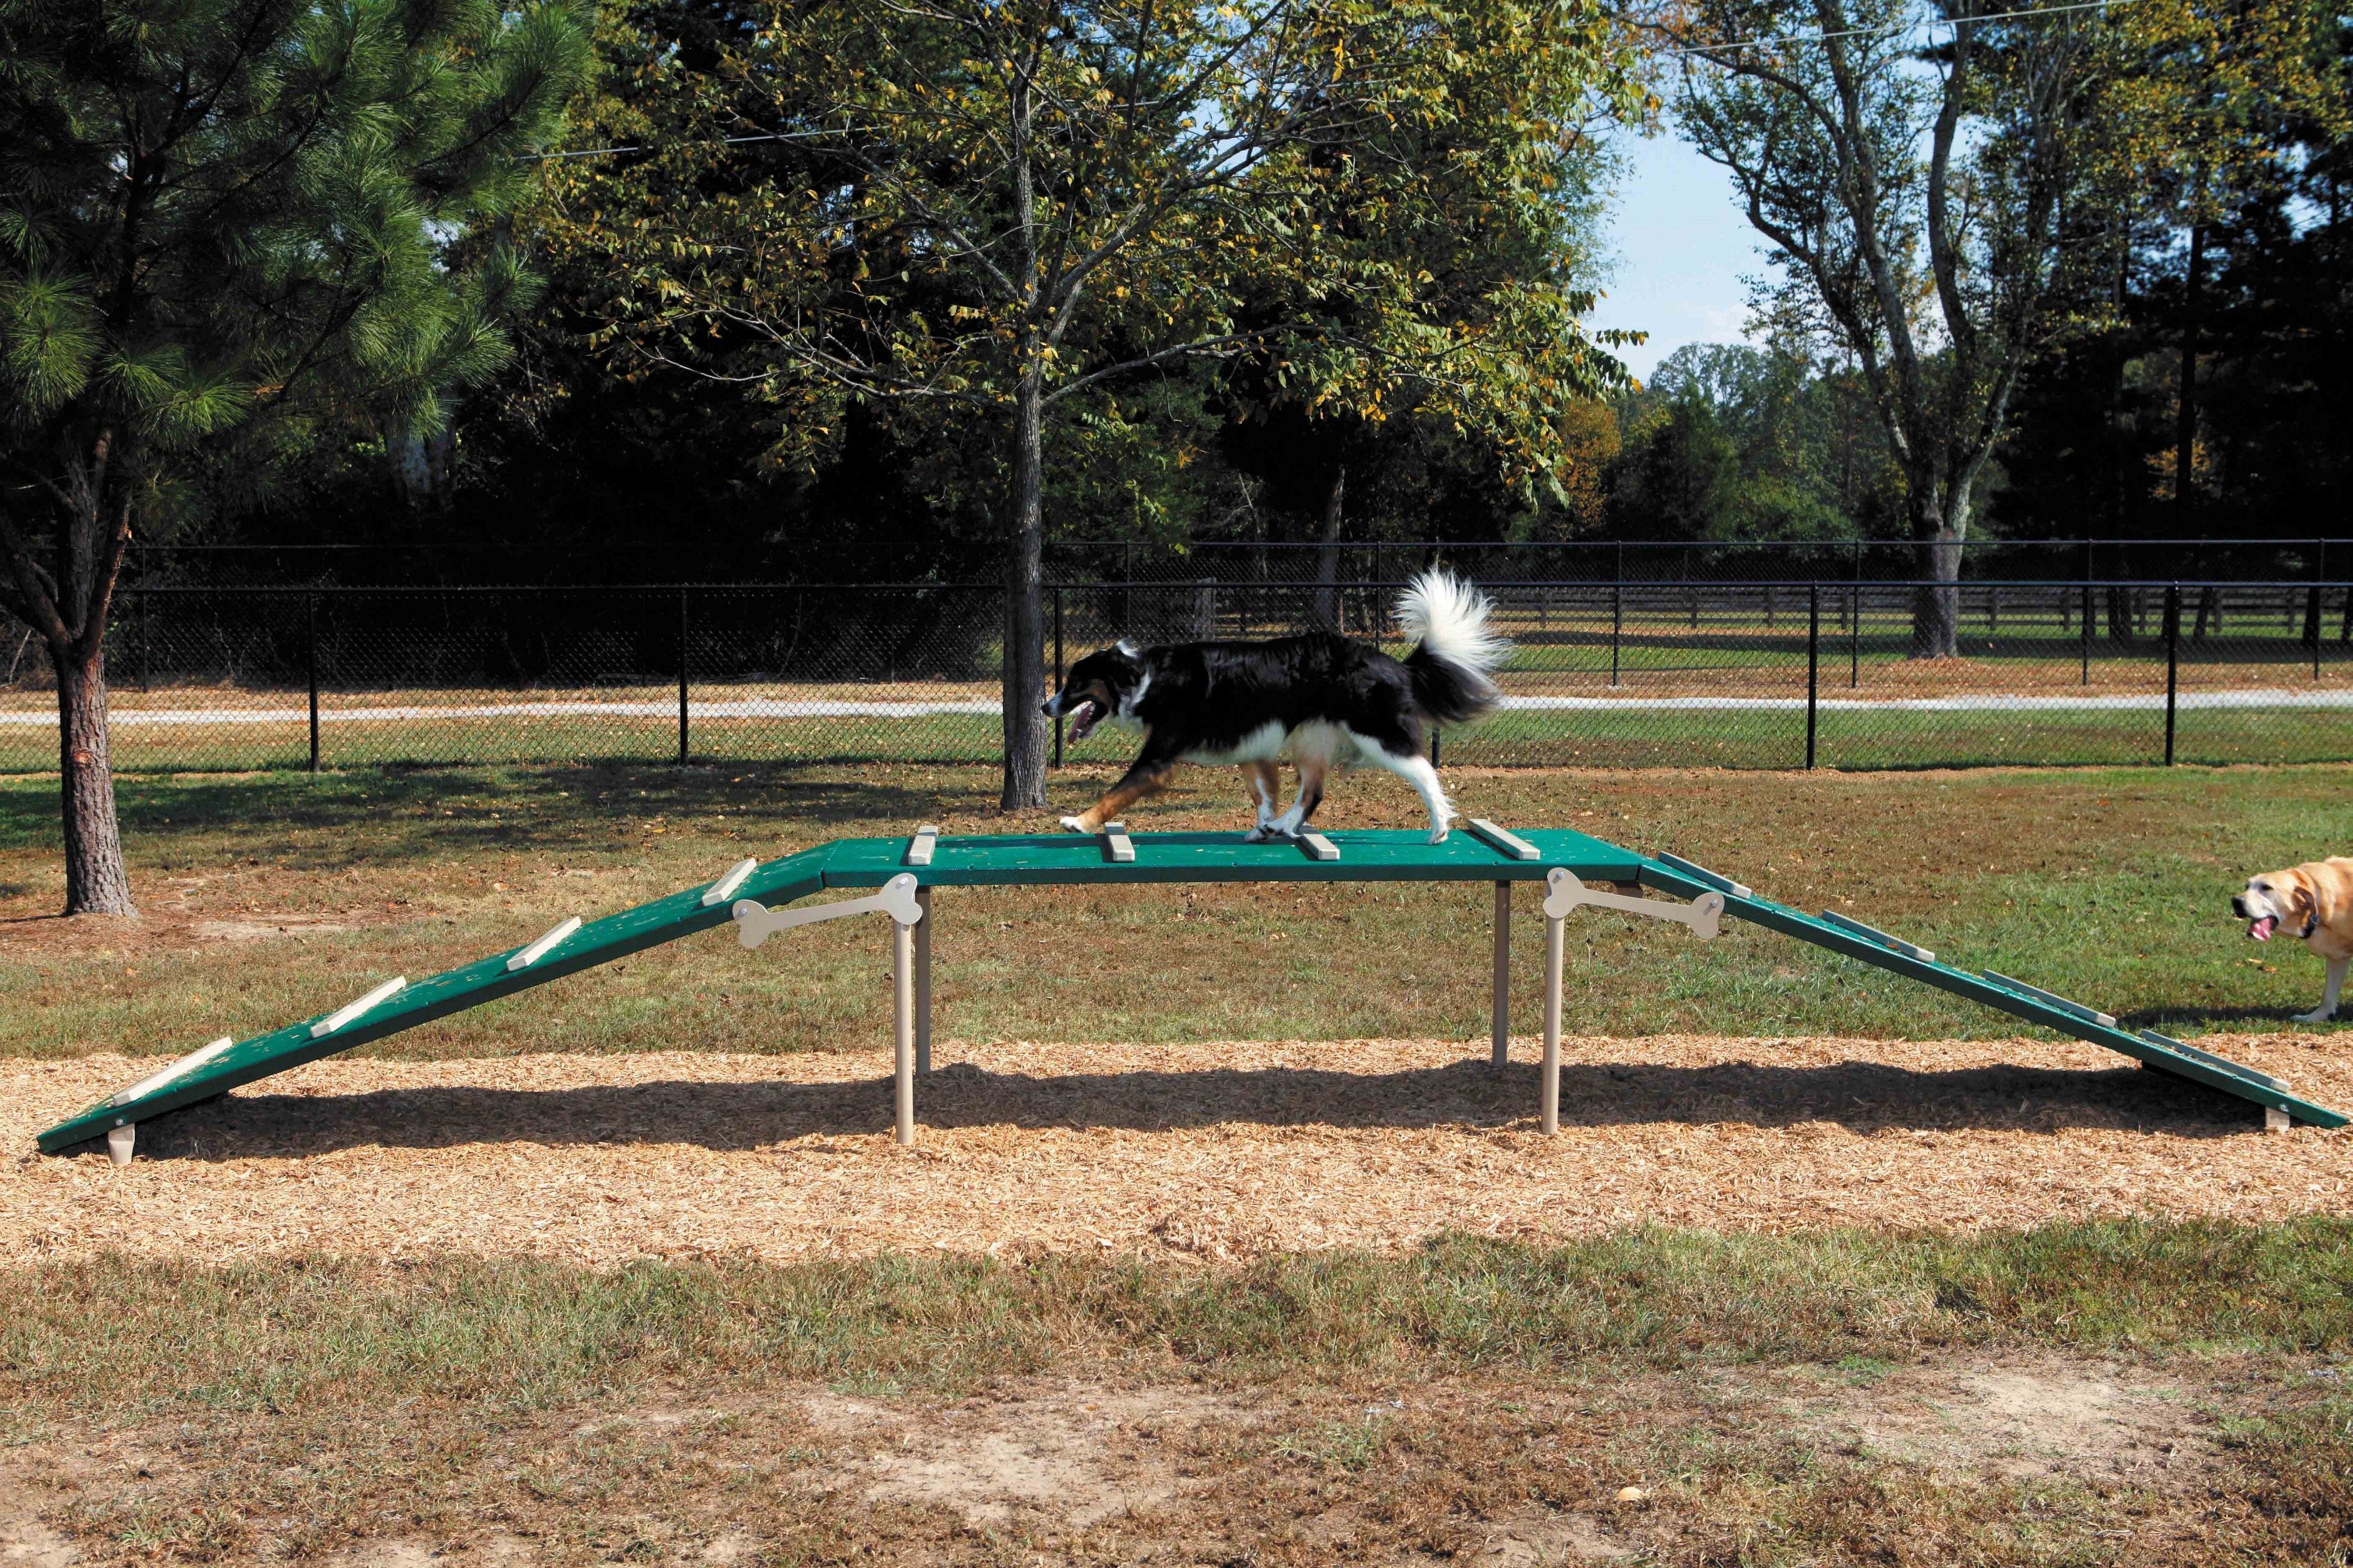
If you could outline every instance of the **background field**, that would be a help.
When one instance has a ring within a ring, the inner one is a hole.
[[[1726,1150],[1808,1154],[1818,1195],[1747,1233],[1636,1226],[1561,1247],[1451,1233],[1403,1251],[1171,1255],[1232,1216],[1210,1209],[1133,1256],[1092,1246],[781,1263],[699,1251],[614,1266],[514,1256],[549,1221],[579,1228],[634,1204],[643,1223],[691,1237],[717,1161],[758,1198],[843,1203],[842,1225],[902,1226],[919,1194],[955,1187],[949,1137],[894,1162],[863,1071],[887,1041],[884,947],[863,921],[812,929],[751,956],[718,932],[370,1047],[369,1055],[456,1058],[666,1049],[844,1053],[845,1093],[873,1114],[778,1146],[672,1147],[653,1131],[557,1130],[539,1120],[420,1125],[430,1094],[372,1099],[402,1129],[385,1151],[253,1142],[252,1117],[301,1118],[300,1093],[190,1114],[130,1169],[13,1152],[0,1172],[22,1226],[1,1279],[0,1558],[47,1563],[1581,1563],[2053,1568],[2342,1563],[2353,1547],[2352,1246],[2323,1131],[2268,1139],[2232,1106],[2095,1063],[1976,1069],[1929,1123],[1842,1096],[1903,1092],[1904,1067],[1816,1071],[1778,1121],[1658,1099],[1672,1029],[1754,1038],[1847,1034],[1839,1055],[1928,1060],[1940,1038],[2008,1038],[2020,1026],[1736,925],[1712,945],[1580,915],[1571,941],[1570,1029],[1624,1040],[1578,1081],[1628,1074],[1634,1118],[1577,1130],[1704,1206]],[[158,775],[125,781],[123,810],[142,920],[59,921],[53,780],[0,781],[0,1049],[35,1078],[104,1068],[56,1058],[170,1051],[321,1009],[396,971],[412,976],[706,878],[728,862],[849,833],[1003,829],[987,767],[724,768],[643,765]],[[2347,767],[1852,773],[1451,769],[1467,810],[1690,854],[1802,907],[1834,907],[2175,1033],[2278,1031],[2317,994],[2319,965],[2284,944],[2250,945],[2225,904],[2244,873],[2340,847]],[[1484,1037],[1486,890],[1340,888],[943,892],[937,903],[942,1036],[969,1042],[1154,1042]],[[1462,1124],[1356,1126],[1324,1108],[1241,1109],[1249,1137],[1193,1130],[1207,1177],[1240,1190],[1323,1170],[1356,1139],[1364,1177],[1433,1184],[1479,1225],[1481,1163],[1541,1173],[1524,1131],[1525,1083],[1440,1068],[1430,1081],[1497,1102]],[[2117,1182],[2183,1183],[2217,1211],[2302,1214],[2276,1224],[2070,1218],[2024,1230],[1839,1228],[1805,1214],[1875,1214],[1921,1190],[1966,1216],[1952,1173],[2000,1145],[2005,1205],[2111,1211]],[[338,1208],[395,1224],[452,1174],[478,1169],[474,1235],[517,1226],[512,1246],[372,1261],[328,1241]],[[1241,807],[1229,778],[1200,772],[1137,826],[1234,826]],[[1028,1093],[997,1142],[1034,1158],[1076,1144],[1052,1094]],[[1388,780],[1349,778],[1327,810],[1343,826],[1408,823],[1415,805]],[[136,1258],[77,1247],[76,1232],[143,1215]],[[1184,1143],[1138,1123],[1102,1131],[1133,1159]],[[272,1234],[276,1194],[298,1194],[322,1232]],[[1060,775],[1063,805],[1109,776],[1092,764]],[[875,1166],[873,1193],[828,1186],[849,1161]],[[1250,1100],[1250,1070],[1196,1068]],[[1523,975],[1533,973],[1540,921],[1519,921]],[[525,1060],[400,1069],[524,1072]],[[248,1252],[219,1257],[230,1215]]]
[[[953,832],[1046,825],[997,816],[991,770],[911,766],[776,771],[651,766],[167,777],[125,781],[122,809],[143,921],[61,922],[54,784],[31,777],[0,784],[0,1051],[31,1056],[180,1051],[220,1033],[245,1035],[325,1009],[394,973],[415,978],[527,939],[568,913],[603,913],[705,879],[734,858],[939,819]],[[2316,999],[2321,965],[2294,945],[2248,943],[2226,902],[2247,874],[2341,848],[2348,768],[2273,768],[1821,774],[1453,770],[1463,809],[1507,823],[1573,826],[1644,849],[1672,848],[1805,909],[1834,908],[1913,937],[1957,961],[2028,978],[2172,1034],[2275,1026]],[[937,942],[941,1031],[978,1040],[1477,1037],[1484,1032],[1489,937],[1484,889],[1343,885],[1327,889],[1180,888],[1096,891],[963,890],[941,895]],[[755,1051],[871,1047],[888,1037],[881,939],[853,921],[797,934],[789,961],[750,960],[716,934],[396,1037],[372,1050],[431,1056],[690,1047]],[[1576,925],[1569,952],[1572,1031],[1963,1038],[2014,1033],[2014,1022],[1743,925],[1700,947],[1599,915]],[[1193,770],[1178,792],[1134,815],[1139,828],[1240,825],[1240,792],[1224,772]],[[1324,814],[1336,826],[1409,825],[1418,807],[1387,777],[1349,775]],[[1074,767],[1057,778],[1058,810],[1088,798],[1109,770]],[[1537,962],[1541,921],[1516,922],[1522,964]]]
[[[308,768],[315,689],[318,760],[325,766],[658,762],[678,757],[682,673],[690,755],[719,764],[991,762],[999,755],[1002,591],[991,585],[628,587],[624,588],[165,588],[129,590],[111,648],[116,765],[141,772]],[[1820,700],[1813,759],[1824,768],[2135,764],[2165,758],[2168,676],[2179,695],[2173,755],[2189,763],[2353,761],[2353,587],[2298,583],[2185,585],[2168,638],[2166,586],[1968,584],[1962,590],[1960,658],[1910,659],[1910,590],[1899,584],[1843,584],[1814,585],[1796,584],[1514,582],[1487,582],[1514,652],[1502,676],[1505,710],[1443,741],[1453,762],[1479,765],[1799,767],[1807,762],[1809,683]],[[1398,583],[1293,584],[1204,580],[1180,583],[1067,583],[1051,587],[1054,659],[1064,664],[1117,638],[1260,637],[1338,620],[1350,633],[1405,653],[1391,617]],[[37,646],[0,627],[0,773],[55,767],[54,699]],[[1113,763],[1129,741],[1108,731],[1066,752],[1072,762]]]

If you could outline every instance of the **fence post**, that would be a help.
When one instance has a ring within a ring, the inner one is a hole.
[[[1806,730],[1805,765],[1810,772],[1816,766],[1819,688],[1819,657],[1820,606],[1820,584],[1810,584],[1808,651],[1809,671]]]
[[[1859,689],[1860,598],[1860,579],[1849,587],[1850,671],[1850,689]]]
[[[2312,679],[2316,682],[2320,679],[2321,624],[2323,606],[2323,584],[2326,579],[2327,539],[2316,540],[2316,558],[2313,580],[2308,590],[2306,621],[2306,638],[2311,648]]]
[[[1620,685],[1621,663],[1621,648],[1624,587],[1621,566],[1621,577],[1613,586],[1613,622],[1611,644],[1611,672],[1610,686],[1614,689]]]
[[[1064,680],[1063,588],[1058,582],[1053,590],[1054,689],[1058,693]],[[1053,764],[1058,767],[1063,764],[1065,717],[1058,710],[1055,717],[1053,752]]]
[[[2094,605],[2092,586],[2087,581],[2081,589],[2080,639],[2079,656],[2081,669],[2079,684],[2087,687],[2089,658],[2094,634]]]
[[[314,773],[319,771],[321,759],[320,696],[318,671],[316,611],[317,596],[314,592],[305,595],[306,619],[306,668],[308,692],[309,752],[308,771]]]
[[[2164,632],[2167,659],[2167,697],[2165,715],[2164,765],[2174,766],[2176,747],[2176,721],[2178,700],[2178,661],[2180,591],[2179,584],[2168,584],[2164,603]]]
[[[678,592],[678,635],[677,656],[678,684],[677,698],[678,743],[676,762],[681,765],[688,763],[690,753],[690,723],[689,706],[690,664],[689,639],[690,619],[689,588],[681,584]]]

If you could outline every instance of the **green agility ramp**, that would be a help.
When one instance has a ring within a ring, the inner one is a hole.
[[[1914,944],[1834,913],[1810,916],[1674,856],[1648,857],[1570,830],[1509,831],[1480,820],[1434,846],[1419,831],[1338,831],[1260,844],[1213,832],[1129,835],[1116,823],[1101,835],[943,836],[927,827],[910,838],[841,839],[765,864],[743,861],[714,882],[590,921],[567,921],[529,943],[417,983],[390,982],[339,1009],[246,1040],[218,1039],[39,1134],[38,1148],[50,1154],[103,1136],[119,1162],[130,1158],[137,1124],[301,1065],[651,947],[732,923],[747,949],[796,924],[873,911],[893,921],[899,1138],[913,1141],[913,1078],[928,1068],[931,890],[966,886],[1228,882],[1447,881],[1493,883],[1496,922],[1493,1059],[1504,1059],[1511,884],[1543,883],[1547,927],[1542,1126],[1556,1128],[1563,924],[1575,909],[1588,904],[1683,923],[1701,940],[1714,935],[1721,916],[1745,920],[2099,1046],[2263,1107],[2268,1125],[2345,1126],[2346,1116],[2297,1097],[2278,1079],[2161,1035],[2125,1031],[2109,1016],[2009,977],[1961,970]],[[1587,883],[1638,885],[1692,901],[1679,902],[1598,890]],[[864,890],[870,897],[786,910],[825,889]]]

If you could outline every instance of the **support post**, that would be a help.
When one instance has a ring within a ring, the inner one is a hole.
[[[1063,587],[1058,582],[1053,590],[1052,611],[1052,627],[1054,656],[1054,691],[1060,692],[1064,678],[1063,605]],[[1065,731],[1065,717],[1058,711],[1054,719],[1053,765],[1060,767],[1063,763]]]
[[[915,1069],[918,1074],[928,1074],[932,1069],[933,1008],[932,1004],[932,888],[919,886],[914,897],[923,915],[913,931]]]
[[[1498,1069],[1507,1065],[1509,1038],[1511,882],[1503,879],[1494,882],[1493,1016],[1491,1065]]]
[[[2321,539],[2315,542],[2315,565],[2312,582],[2307,592],[2305,637],[2310,647],[2312,678],[2316,683],[2321,679],[2320,658],[2323,589],[2326,574],[2327,540]]]
[[[1620,685],[1621,667],[1621,647],[1624,597],[1624,586],[1620,564],[1621,580],[1614,584],[1612,597],[1613,614],[1610,686],[1614,689]],[[1622,563],[1622,545],[1620,554]]]
[[[892,921],[894,1009],[895,1137],[899,1145],[911,1146],[915,1140],[913,1084],[915,1028],[913,928]]]
[[[689,647],[690,615],[688,588],[681,584],[678,593],[677,699],[678,747],[676,760],[681,766],[688,763],[690,752],[689,710],[690,660]]]
[[[1858,582],[1849,589],[1850,671],[1850,689],[1859,689],[1860,604],[1860,585]]]
[[[2079,660],[2080,664],[2080,685],[2088,687],[2088,668],[2094,633],[2094,606],[2092,587],[2088,582],[2082,586],[2079,620],[2080,638]]]
[[[136,1138],[135,1122],[110,1129],[106,1134],[106,1145],[111,1163],[118,1168],[129,1165],[133,1158]]]
[[[1806,722],[1805,767],[1810,771],[1816,767],[1818,726],[1820,615],[1820,592],[1819,584],[1810,585],[1809,596],[1808,672],[1808,695]]]
[[[2168,585],[2164,604],[2164,633],[2167,664],[2167,690],[2165,713],[2164,765],[2170,767],[2175,763],[2178,697],[2178,666],[2180,595],[2179,584]]]
[[[306,626],[306,668],[308,693],[308,719],[309,735],[308,771],[314,773],[319,771],[321,760],[321,730],[316,617],[317,595],[313,593],[305,595]]]
[[[1566,916],[1554,916],[1547,911],[1540,1120],[1541,1133],[1549,1137],[1557,1133]]]

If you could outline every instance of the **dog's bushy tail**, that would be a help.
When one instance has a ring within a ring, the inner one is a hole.
[[[1402,627],[1419,644],[1403,662],[1410,677],[1417,704],[1430,719],[1461,724],[1495,708],[1501,695],[1491,676],[1509,657],[1511,643],[1488,628],[1492,602],[1440,568],[1430,568],[1414,580],[1399,599],[1397,615]]]

